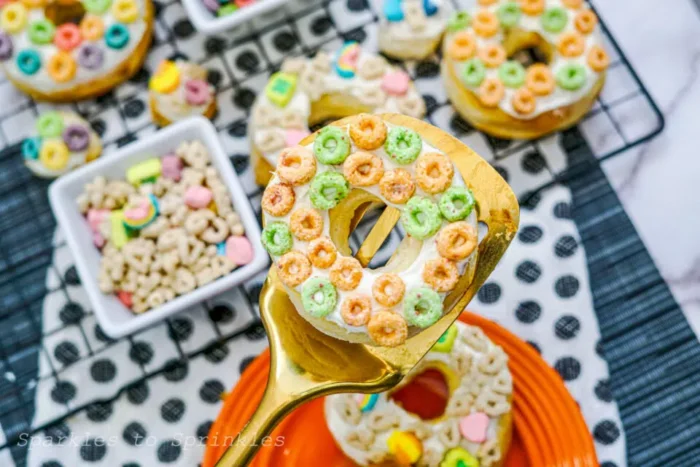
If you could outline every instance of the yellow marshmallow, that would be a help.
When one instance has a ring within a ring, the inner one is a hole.
[[[411,433],[399,431],[394,431],[387,440],[388,449],[390,454],[392,454],[400,465],[408,465],[416,463],[420,458],[422,454],[422,443]]]
[[[166,61],[161,62],[156,72],[149,81],[149,87],[156,92],[165,94],[173,92],[179,86],[180,78],[180,73],[175,63],[166,60]]]

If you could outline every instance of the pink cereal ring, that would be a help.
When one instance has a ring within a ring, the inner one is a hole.
[[[55,33],[54,40],[55,46],[64,51],[69,51],[77,47],[82,42],[82,38],[79,27],[75,24],[71,23],[65,23],[58,27]]]
[[[176,182],[180,180],[183,168],[183,163],[181,159],[177,156],[173,154],[168,154],[163,156],[161,160],[161,172],[163,177],[170,179]]]
[[[186,204],[190,207],[197,209],[204,208],[208,207],[212,200],[212,192],[208,188],[200,186],[190,186],[186,191],[184,195],[184,200]]]
[[[209,85],[206,81],[199,79],[190,79],[185,84],[185,98],[188,104],[196,106],[203,105],[209,101],[211,97],[211,93]]]
[[[240,266],[250,263],[254,259],[254,254],[252,246],[249,240],[243,236],[230,236],[226,242],[226,256],[237,265]]]

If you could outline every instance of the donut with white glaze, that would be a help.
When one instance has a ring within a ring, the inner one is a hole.
[[[377,9],[380,13],[379,40],[379,49],[387,55],[404,60],[417,60],[425,58],[434,53],[439,46],[452,10],[449,2],[442,0],[383,0]]]

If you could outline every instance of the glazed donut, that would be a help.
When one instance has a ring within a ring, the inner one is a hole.
[[[440,43],[449,17],[452,10],[448,3],[440,0],[384,0],[382,5],[378,9],[380,13],[379,40],[379,48],[384,54],[404,60],[422,59],[434,53]]]
[[[281,281],[295,306],[302,316],[324,333],[348,341],[391,347],[403,344],[407,338],[434,324],[443,314],[443,301],[450,292],[455,291],[461,278],[469,279],[468,267],[476,260],[477,242],[475,200],[450,158],[413,129],[388,123],[380,116],[361,114],[320,130],[309,143],[285,148],[278,158],[277,170],[263,194],[263,245],[273,258]],[[370,202],[384,203],[401,211],[401,223],[407,235],[388,264],[376,270],[365,268],[353,257],[347,242],[355,211]],[[295,177],[287,176],[292,168]]]
[[[480,328],[456,321],[398,387],[388,392],[377,394],[343,394],[327,396],[325,400],[325,417],[329,430],[342,451],[358,465],[454,467],[464,466],[483,467],[502,466],[510,443],[512,428],[512,378],[507,365],[508,358],[504,351],[489,340]],[[420,378],[426,386],[430,383],[431,393],[420,392]],[[444,397],[436,397],[438,383]]]
[[[596,15],[582,3],[563,0],[539,1],[515,1],[496,0],[483,2],[471,13],[457,12],[450,19],[443,47],[444,57],[441,70],[448,96],[457,111],[476,128],[497,137],[525,139],[535,138],[573,125],[589,110],[603,85],[609,59],[603,47],[603,40]],[[517,52],[532,47],[538,48],[546,58],[547,64],[536,63],[526,67],[512,58]]]
[[[136,73],[141,67],[151,41],[154,11],[150,0],[27,0],[20,2],[4,2],[0,14],[0,66],[7,77],[20,89],[36,99],[57,102],[75,101],[103,94]]]
[[[159,65],[156,71],[149,81],[149,93],[150,109],[154,123],[162,127],[179,120],[195,115],[201,115],[210,119],[215,116],[217,108],[214,88],[207,81],[207,70],[199,65],[181,60],[172,61],[164,60]]]
[[[100,138],[86,121],[76,113],[61,111],[48,111],[39,116],[36,122],[36,135],[25,139],[22,143],[22,153],[26,167],[39,177],[48,178],[55,178],[65,173],[99,157],[102,151],[102,146]]]
[[[362,51],[358,42],[348,42],[332,57],[321,51],[312,59],[300,58],[290,58],[283,63],[281,71],[272,75],[265,88],[265,92],[259,94],[253,106],[250,125],[251,152],[258,184],[266,186],[276,165],[280,151],[285,147],[295,145],[309,134],[309,125],[363,112],[379,113],[384,112],[398,113],[418,118],[424,115],[426,108],[421,94],[416,90],[407,73],[400,69],[389,65],[383,57]]]

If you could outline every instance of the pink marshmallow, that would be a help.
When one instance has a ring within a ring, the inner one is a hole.
[[[161,162],[161,167],[162,176],[169,179],[176,181],[180,180],[183,167],[183,163],[179,157],[173,154],[169,154],[162,157]]]
[[[192,186],[187,189],[184,195],[184,201],[189,207],[197,209],[204,208],[208,207],[212,200],[212,192],[208,188],[200,186]]]
[[[106,242],[105,240],[100,233],[96,232],[94,233],[93,234],[93,241],[94,245],[98,248],[103,248]]]
[[[307,136],[309,135],[309,131],[305,130],[287,129],[285,132],[285,145],[288,147],[296,146],[300,142]]]
[[[382,80],[381,87],[387,94],[400,96],[405,94],[408,90],[410,81],[408,74],[403,71],[398,70],[385,74]]]
[[[109,218],[110,214],[110,210],[106,209],[90,209],[87,214],[87,220],[91,230],[96,233],[99,232],[99,227],[102,222]]]
[[[249,263],[253,260],[254,254],[252,246],[249,240],[243,236],[230,236],[226,242],[226,256],[237,265],[241,266]]]
[[[459,429],[464,438],[469,441],[475,443],[482,443],[486,440],[489,421],[489,417],[485,413],[477,412],[478,413],[473,413],[461,419],[459,423]]]

